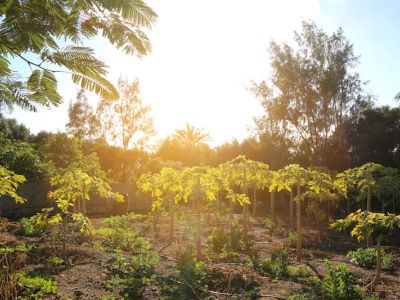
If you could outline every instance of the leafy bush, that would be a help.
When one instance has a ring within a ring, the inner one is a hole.
[[[217,228],[215,228],[212,232],[208,238],[212,251],[216,253],[221,253],[229,239],[225,232],[221,229]]]
[[[32,237],[35,236],[41,236],[44,232],[44,230],[43,226],[38,226],[33,218],[22,218],[19,223],[19,227],[17,233],[20,235]]]
[[[190,245],[183,254],[181,254],[178,260],[177,265],[178,270],[179,274],[179,282],[181,283],[176,292],[179,299],[197,299],[206,292],[207,287],[205,284],[206,273],[205,268],[205,264],[201,261],[196,261],[196,253]]]
[[[39,274],[35,273],[15,273],[14,276],[20,291],[19,294],[19,299],[31,299],[40,299],[47,294],[53,294],[57,293],[58,289],[58,285],[56,281],[48,277],[44,277]]]
[[[258,257],[252,257],[253,265],[256,270],[266,275],[268,275],[274,278],[280,278],[289,276],[289,253],[286,247],[281,249],[276,250],[271,253],[271,258],[263,260],[259,260]]]
[[[327,272],[322,281],[322,292],[324,296],[324,299],[331,300],[352,300],[363,299],[362,289],[358,284],[357,286],[355,278],[350,271],[346,264],[341,264],[334,266],[331,261],[326,261]]]
[[[127,258],[123,255],[121,251],[116,251],[116,260],[111,267],[112,277],[111,282],[109,282],[109,287],[115,285],[119,285],[123,287],[123,295],[125,299],[136,299],[142,297],[146,286],[147,286],[156,279],[155,269],[159,262],[159,257],[156,253],[152,252],[141,253],[141,254]]]
[[[27,252],[31,251],[34,247],[33,245],[20,244],[13,247],[0,247],[0,253],[9,253],[7,254],[18,252]]]
[[[311,292],[306,292],[308,293],[297,293],[289,296],[288,299],[289,300],[320,300],[321,298],[316,295],[315,294]]]
[[[283,227],[275,222],[270,218],[267,217],[262,220],[262,223],[266,229],[267,228],[271,233],[273,232],[277,234],[279,236],[283,236],[281,237],[287,236],[287,230]]]
[[[142,253],[147,251],[151,248],[151,244],[147,240],[140,236],[138,234],[135,230],[131,229],[117,228],[101,228],[95,231],[95,235],[102,238],[106,249],[111,250],[116,249],[120,249],[132,253]]]
[[[297,241],[297,233],[295,232],[289,232],[288,239],[288,246],[291,247],[296,247]]]
[[[368,249],[360,248],[356,249],[358,250],[351,251],[347,253],[347,257],[349,258],[351,263],[364,268],[374,268],[376,265],[376,248],[366,248]],[[394,259],[393,255],[389,254],[382,250],[382,264],[381,269],[393,269],[394,265],[393,261]]]
[[[144,215],[130,213],[125,215],[116,216],[105,218],[102,220],[104,224],[105,227],[109,228],[118,229],[116,228],[123,229],[135,229],[135,223],[143,221],[148,217]]]

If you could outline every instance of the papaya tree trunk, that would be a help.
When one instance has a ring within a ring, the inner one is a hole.
[[[371,191],[370,186],[368,186],[367,193],[367,211],[371,211]]]
[[[294,230],[294,213],[293,208],[294,210],[293,205],[293,188],[291,188],[290,195],[289,203],[290,217],[290,229]]]
[[[297,245],[296,257],[298,262],[301,262],[302,258],[302,235],[301,216],[301,194],[300,196],[301,190],[300,183],[298,180],[297,184],[296,207],[297,233],[297,240],[296,247]]]
[[[275,221],[275,191],[272,191],[270,194],[271,199],[270,203],[271,213],[271,218],[274,223]]]
[[[169,242],[172,243],[174,236],[174,223],[175,217],[175,202],[173,201],[171,202],[170,213],[170,219]]]
[[[368,184],[367,195],[367,211],[371,211],[371,190],[369,185]],[[371,243],[371,238],[368,238],[367,241],[367,248],[370,247]]]
[[[376,256],[377,254],[376,263],[376,269],[375,276],[373,280],[367,287],[368,289],[368,287],[373,291],[375,287],[379,284],[381,275],[381,259],[382,261],[381,255],[382,257],[381,248],[381,243],[382,237],[378,237],[377,241],[376,250]]]
[[[253,219],[256,215],[257,200],[256,198],[256,189],[254,186],[253,191],[253,214],[252,212]]]
[[[243,239],[247,244],[248,234],[248,206],[247,204],[243,204],[243,208],[242,212],[243,212],[242,220],[243,232]]]
[[[196,245],[197,259],[201,259],[201,220],[200,201],[201,200],[197,200],[196,203],[196,241]]]
[[[66,259],[67,253],[67,238],[68,226],[68,222],[67,218],[68,216],[69,215],[65,214],[63,220],[63,233],[62,250],[62,254],[64,259]]]
[[[217,205],[215,212],[214,210],[214,215],[216,222],[217,229],[218,228],[220,228],[220,217],[219,219],[221,206],[220,199],[220,190],[217,194],[217,197],[216,202],[217,200],[216,207]]]
[[[393,193],[392,198],[393,212],[393,214],[396,214],[396,205],[395,200],[395,196]]]

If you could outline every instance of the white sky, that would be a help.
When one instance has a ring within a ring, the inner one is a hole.
[[[234,138],[241,139],[249,135],[247,128],[253,125],[252,117],[262,114],[261,108],[254,96],[246,90],[251,80],[260,80],[268,77],[268,44],[272,37],[279,41],[292,39],[294,29],[298,29],[302,20],[312,19],[318,21],[320,14],[319,0],[251,0],[247,1],[231,0],[148,0],[148,4],[158,13],[159,19],[155,27],[149,33],[153,47],[153,52],[142,60],[125,56],[99,38],[88,44],[95,48],[97,55],[109,65],[109,77],[114,83],[120,75],[133,79],[138,78],[141,84],[141,94],[144,103],[151,105],[155,128],[160,139],[171,133],[177,128],[182,128],[186,122],[202,128],[212,136],[211,144],[216,145]],[[63,75],[59,77],[60,92],[64,99],[64,104],[59,107],[50,109],[42,109],[37,113],[26,112],[16,109],[12,115],[24,123],[35,133],[41,130],[62,131],[68,119],[67,110],[69,102],[75,98],[77,88],[71,82],[69,77]]]

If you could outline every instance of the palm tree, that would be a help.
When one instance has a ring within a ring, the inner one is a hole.
[[[183,145],[189,148],[193,148],[199,145],[211,140],[211,136],[207,133],[203,133],[203,129],[192,126],[190,124],[186,123],[185,125],[185,129],[176,129],[173,135],[173,138]]]

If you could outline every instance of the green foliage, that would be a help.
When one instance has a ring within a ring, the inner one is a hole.
[[[40,227],[39,229],[31,218],[21,218],[19,224],[18,233],[19,235],[28,236],[40,236],[44,233],[43,232]]]
[[[9,247],[0,247],[0,253],[8,253],[8,254],[12,253],[16,253],[16,252],[20,253],[24,253],[29,252],[34,249],[34,245],[20,244],[15,246]]]
[[[145,221],[148,217],[149,216],[139,214],[131,213],[127,214],[118,216],[114,216],[102,219],[102,221],[105,227],[115,229],[119,228],[120,229],[135,229],[136,227],[136,223]]]
[[[156,253],[150,252],[142,253],[138,255],[127,258],[123,255],[121,251],[116,251],[116,261],[113,263],[111,268],[112,278],[109,286],[117,285],[122,286],[124,299],[135,299],[142,298],[145,288],[156,279],[155,269],[159,262],[159,257]]]
[[[288,297],[288,300],[320,300],[321,298],[316,295],[315,294],[311,292],[306,292],[308,293],[299,293],[293,294]]]
[[[39,180],[45,178],[47,175],[46,165],[40,157],[38,152],[34,149],[32,145],[25,141],[13,140],[7,138],[3,138],[0,132],[0,160],[5,168],[14,172],[18,174],[24,175],[27,180]],[[0,127],[1,125],[1,114],[0,116]]]
[[[364,268],[372,268],[376,266],[377,261],[376,252],[376,248],[369,248],[365,249],[363,248],[359,248],[356,250],[347,252],[347,257],[349,258],[351,263]],[[382,250],[382,263],[381,268],[384,269],[389,270],[394,268],[394,259],[393,255],[389,254]]]
[[[25,182],[26,180],[24,176],[23,175],[19,175],[15,173],[12,171],[8,170],[0,165],[0,197],[3,196],[8,196],[12,198],[18,203],[24,203],[26,199],[24,199],[18,195],[16,191],[19,184]]]
[[[52,218],[51,213],[53,212],[53,208],[44,208],[41,213],[38,213],[33,216],[29,218],[22,218],[19,223],[18,234],[25,236],[41,236],[45,234],[50,225],[58,221],[57,218]]]
[[[297,239],[297,233],[295,232],[289,232],[288,239],[288,246],[291,247],[296,247]]]
[[[330,261],[326,261],[327,272],[323,279],[322,284],[322,291],[324,299],[331,300],[352,300],[363,299],[362,288],[356,284],[356,281],[354,276],[350,271],[348,267],[344,264],[340,264],[335,267]]]
[[[37,105],[47,106],[61,104],[61,97],[57,91],[57,81],[55,74],[59,72],[70,74],[74,83],[79,84],[82,89],[87,89],[98,94],[102,97],[111,100],[118,98],[118,93],[114,87],[106,78],[106,65],[95,57],[93,49],[82,46],[83,41],[96,36],[102,35],[117,48],[129,55],[135,53],[140,56],[147,54],[151,50],[150,41],[141,28],[149,28],[156,22],[157,14],[142,1],[112,1],[98,0],[94,1],[69,1],[61,3],[49,1],[7,1],[0,6],[0,29],[2,33],[0,37],[0,92],[1,103],[11,107],[15,104],[34,111]],[[19,59],[30,67],[31,73],[26,81],[21,81],[12,70],[9,58]],[[59,44],[60,40],[68,44],[62,48]]]
[[[180,256],[177,263],[177,266],[179,274],[179,280],[181,283],[177,292],[180,299],[193,299],[198,298],[206,292],[207,288],[205,284],[206,272],[204,263],[196,260],[196,254],[193,248],[190,245]]]
[[[273,232],[277,234],[279,236],[283,237],[288,235],[287,231],[284,227],[279,224],[275,222],[270,218],[267,217],[262,220],[262,223],[265,227],[267,229],[272,233]]]
[[[253,267],[258,271],[273,278],[284,278],[289,276],[289,269],[288,269],[290,262],[289,257],[289,253],[286,247],[278,250],[271,251],[271,258],[263,260],[259,260],[257,257],[253,258]]]
[[[103,219],[103,227],[94,231],[95,236],[99,238],[102,245],[108,250],[119,249],[132,253],[143,253],[147,251],[151,248],[151,244],[145,239],[138,234],[135,223],[142,221],[147,217],[143,215],[131,214],[126,214],[128,215],[116,216]]]
[[[142,253],[147,251],[151,248],[151,244],[147,240],[140,236],[138,234],[135,230],[131,229],[105,228],[101,228],[96,230],[95,231],[95,236],[101,238],[101,243],[107,250],[120,249],[126,251],[130,253]]]
[[[52,294],[56,294],[58,290],[58,286],[57,281],[49,277],[46,277],[36,273],[15,273],[14,277],[21,292],[19,294],[19,299],[40,299],[44,296]]]
[[[221,253],[225,246],[225,245],[228,241],[228,237],[224,231],[224,230],[218,228],[214,228],[214,229],[210,235],[209,234],[208,240],[210,244],[212,251],[214,251],[216,253]]]
[[[400,216],[398,216],[391,214],[386,215],[382,213],[374,213],[366,211],[357,210],[356,212],[350,214],[344,219],[340,219],[331,224],[330,227],[339,231],[342,231],[348,228],[353,227],[351,235],[355,237],[360,241],[369,238],[382,238],[387,232],[396,227],[400,225]]]

